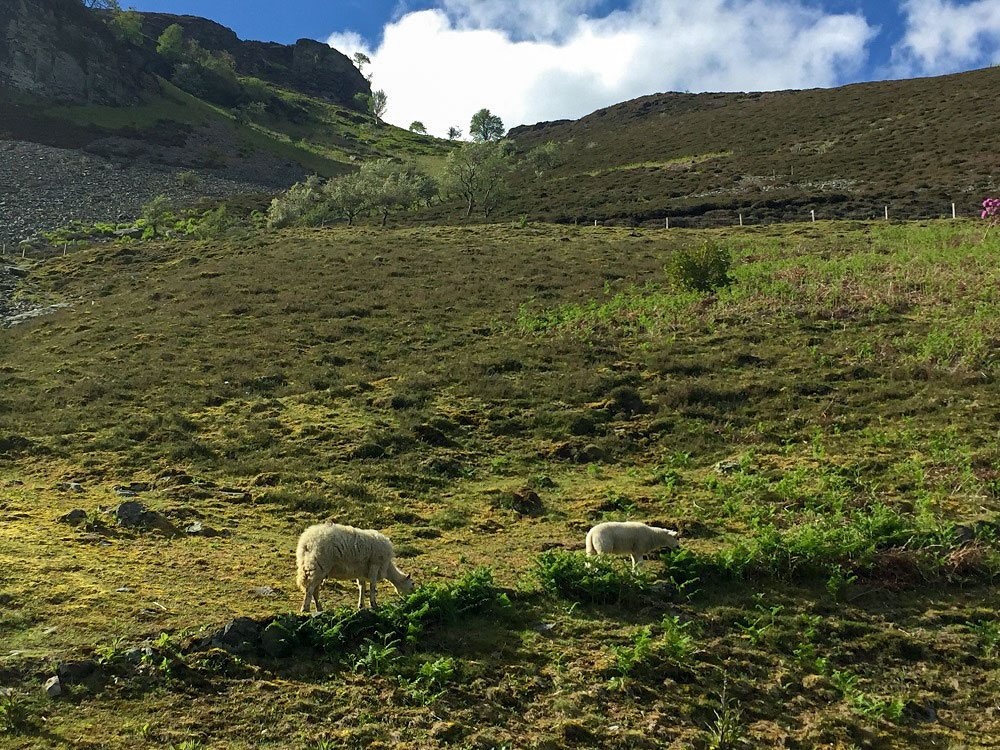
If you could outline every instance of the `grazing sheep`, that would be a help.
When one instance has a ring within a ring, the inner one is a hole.
[[[636,570],[648,552],[661,547],[673,549],[678,547],[678,532],[662,528],[652,527],[640,522],[604,522],[591,528],[586,537],[586,552],[589,557],[598,554],[609,554],[630,555],[632,562],[632,570]]]
[[[388,579],[399,593],[407,594],[413,591],[414,585],[411,578],[396,568],[391,541],[379,532],[331,523],[312,525],[301,534],[297,547],[297,581],[299,588],[305,592],[302,611],[310,611],[310,599],[315,601],[317,611],[323,610],[318,595],[321,583],[327,578],[342,580],[356,579],[359,587],[358,608],[363,610],[366,584],[370,585],[370,605],[376,609],[376,584],[381,579]]]

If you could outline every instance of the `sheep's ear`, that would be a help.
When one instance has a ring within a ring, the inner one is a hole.
[[[676,538],[680,536],[680,532],[675,530],[668,530],[668,535],[669,533],[672,537]]]

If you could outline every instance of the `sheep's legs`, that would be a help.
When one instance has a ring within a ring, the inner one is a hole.
[[[359,589],[359,595],[358,606],[359,610],[363,610],[364,608],[365,587],[366,583],[365,579],[359,578],[357,582]]]
[[[377,573],[372,573],[370,576],[370,601],[372,609],[377,609],[376,596],[376,587],[378,579]]]
[[[309,588],[307,587],[304,598],[301,611],[304,612],[309,612],[311,601],[315,601],[317,611],[322,611],[322,606],[318,594],[319,587],[318,585],[314,588]]]
[[[633,573],[637,572],[644,559],[643,555],[631,555],[632,565],[632,571]]]

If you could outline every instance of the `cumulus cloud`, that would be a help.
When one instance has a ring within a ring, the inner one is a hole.
[[[902,75],[927,74],[943,74],[1000,62],[1000,3],[996,0],[979,0],[965,4],[944,0],[904,0],[900,7],[906,19],[904,37],[893,47],[893,66],[896,73]]]
[[[593,13],[600,6],[593,0],[442,0],[439,8],[407,13],[385,27],[382,40],[376,49],[365,48],[350,32],[330,35],[329,44],[348,54],[361,50],[371,57],[375,86],[388,92],[387,121],[403,125],[421,119],[432,133],[443,134],[451,124],[466,128],[472,113],[485,106],[510,126],[550,119],[579,117],[601,107],[656,91],[763,90],[836,85],[861,68],[867,57],[867,45],[876,32],[861,14],[828,14],[800,0],[633,0],[625,8],[601,15]]]

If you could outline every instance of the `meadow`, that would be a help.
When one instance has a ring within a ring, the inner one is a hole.
[[[171,241],[95,246],[34,263],[23,296],[72,307],[0,333],[0,687],[0,744],[5,748],[561,748],[993,748],[999,741],[997,576],[1000,572],[1000,239],[972,221],[823,223],[722,230],[659,230],[518,223],[462,227],[293,229],[211,241]],[[312,619],[295,615],[294,546],[301,529],[324,518],[385,531],[419,589],[403,601],[383,582],[379,614],[357,615],[354,584],[327,584],[324,601],[339,608]],[[654,522],[681,531],[681,549],[648,562],[636,577],[621,560],[584,565],[583,535],[598,520]],[[120,529],[109,514],[130,484],[177,531]],[[255,618],[267,631],[266,645],[235,653],[197,643],[237,616]],[[683,258],[704,248],[733,260],[725,279],[702,290],[679,283]],[[97,666],[52,700],[41,689],[59,663],[87,659]],[[88,515],[77,528],[57,520],[75,507]],[[183,533],[194,520],[217,530],[216,537]]]

